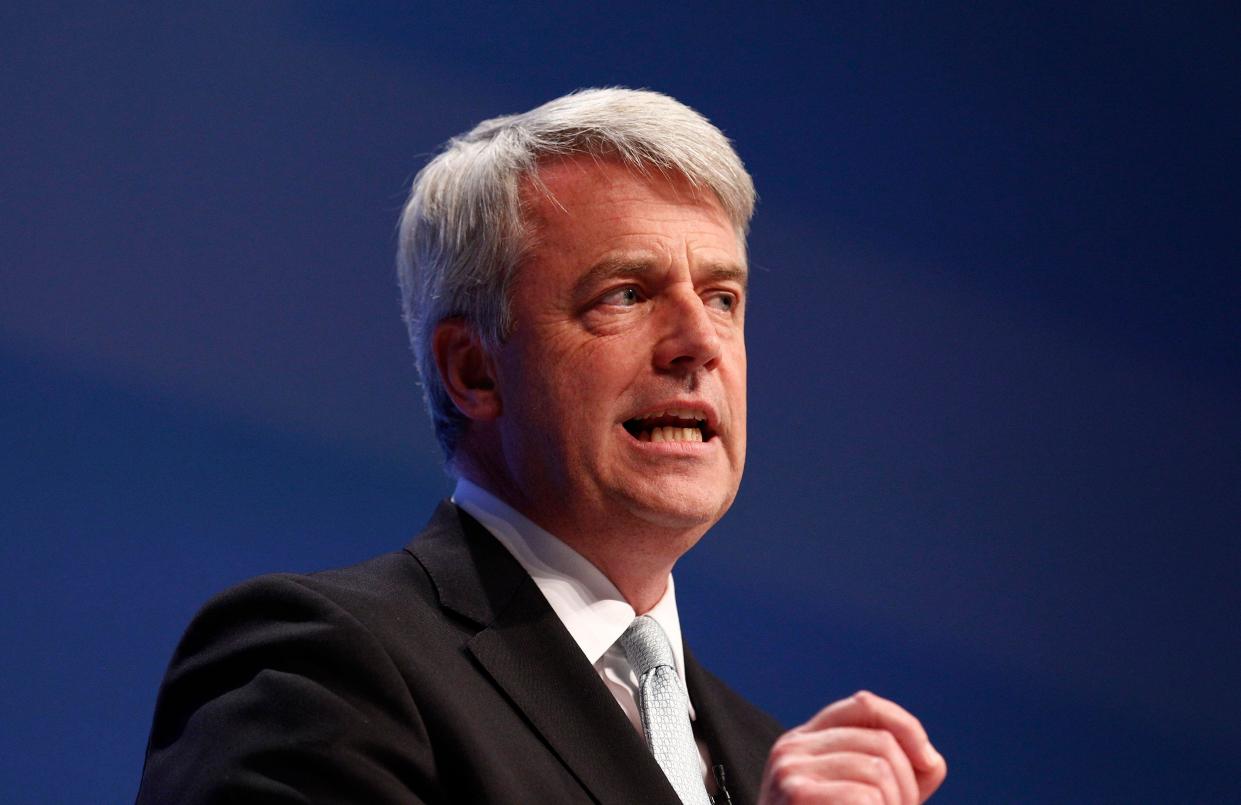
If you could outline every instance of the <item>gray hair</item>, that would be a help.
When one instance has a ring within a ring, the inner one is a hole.
[[[449,397],[438,373],[431,341],[436,326],[446,318],[460,317],[473,327],[484,344],[493,349],[505,340],[513,328],[508,294],[513,275],[530,242],[520,199],[521,179],[535,175],[541,159],[580,154],[618,159],[641,173],[681,174],[693,187],[713,191],[744,242],[755,201],[754,184],[727,138],[701,114],[666,95],[646,90],[608,88],[581,90],[556,99],[527,112],[490,119],[452,140],[418,173],[400,219],[397,264],[405,320],[427,407],[445,457],[451,460],[467,421]]]

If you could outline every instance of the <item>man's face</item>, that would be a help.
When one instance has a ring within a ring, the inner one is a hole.
[[[742,475],[746,443],[746,357],[743,331],[746,278],[743,245],[714,194],[694,192],[682,178],[637,177],[627,167],[605,160],[574,158],[543,165],[538,175],[555,200],[526,183],[523,193],[534,246],[515,274],[511,300],[515,330],[495,357],[501,410],[497,424],[511,501],[551,532],[583,539],[641,525],[700,535],[723,515],[734,498]]]

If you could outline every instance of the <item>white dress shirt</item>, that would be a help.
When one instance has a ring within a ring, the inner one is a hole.
[[[618,641],[637,614],[611,581],[593,564],[562,541],[531,521],[486,490],[463,478],[458,481],[451,501],[477,520],[500,541],[529,574],[640,735],[643,731],[637,701],[638,679]],[[670,641],[677,672],[684,686],[684,652],[672,577],[670,574],[664,594],[648,615],[658,622]],[[708,759],[705,744],[698,740],[701,770],[710,789],[712,781],[707,777]],[[691,703],[689,713],[692,722],[696,717]]]

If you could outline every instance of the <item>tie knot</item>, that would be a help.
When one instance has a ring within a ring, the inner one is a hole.
[[[640,616],[635,619],[621,636],[619,640],[630,663],[640,677],[653,668],[661,666],[675,667],[671,645],[661,626],[650,616]]]

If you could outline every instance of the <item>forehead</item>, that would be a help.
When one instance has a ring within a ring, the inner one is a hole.
[[[680,173],[665,173],[654,167],[646,171],[607,157],[576,155],[542,160],[532,174],[522,178],[519,189],[524,223],[528,238],[528,255],[549,249],[624,248],[640,246],[645,239],[653,243],[671,235],[707,249],[726,253],[727,260],[744,267],[744,241],[712,190],[696,187]]]

